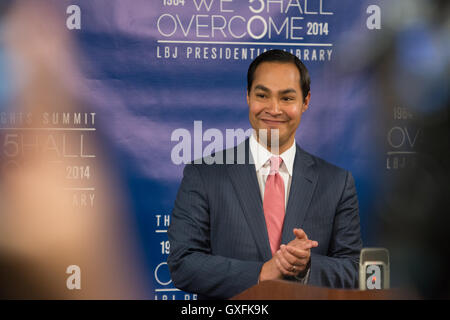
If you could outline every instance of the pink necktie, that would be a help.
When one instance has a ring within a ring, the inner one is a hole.
[[[284,182],[279,173],[279,168],[282,162],[281,157],[272,156],[270,159],[271,166],[269,175],[266,181],[264,195],[263,206],[266,223],[272,254],[273,254],[279,249],[283,224],[285,215],[285,193]]]

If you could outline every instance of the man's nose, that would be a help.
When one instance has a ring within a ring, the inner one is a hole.
[[[269,103],[266,109],[267,112],[272,115],[278,115],[282,113],[280,107],[279,101],[276,99],[272,99]]]

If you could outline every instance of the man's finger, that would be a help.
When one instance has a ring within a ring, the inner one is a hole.
[[[298,259],[302,260],[302,264],[304,264],[304,260],[307,259],[309,259],[310,255],[310,254],[309,250],[304,250],[291,246],[287,245],[286,247],[285,245],[285,250]]]
[[[294,274],[289,270],[292,267],[288,266],[286,268],[285,264],[288,265],[282,258],[280,253],[279,251],[275,259],[275,263],[277,264],[278,269],[283,275],[288,276],[293,276]]]
[[[288,243],[288,245],[293,246],[300,249],[307,250],[318,246],[318,242],[317,241],[309,240],[302,240],[295,238],[297,239],[295,239]]]
[[[281,245],[281,247],[280,251],[284,258],[291,266],[298,265],[302,265],[303,263],[303,261],[298,257],[289,252],[286,245]]]
[[[283,255],[280,248],[277,255],[278,260],[281,264],[285,270],[289,271],[290,270],[292,266]]]
[[[305,232],[300,228],[294,228],[293,231],[295,236],[299,239],[303,239],[308,240],[308,238]]]
[[[312,240],[308,240],[309,242],[310,248],[314,248],[319,246],[317,245],[319,245],[317,241]]]
[[[279,270],[281,274],[285,276],[290,276],[291,274],[291,272],[290,271],[285,269],[281,264],[281,263],[277,257],[275,260],[276,266],[277,264],[278,272]]]

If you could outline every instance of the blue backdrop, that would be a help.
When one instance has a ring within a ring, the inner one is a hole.
[[[364,246],[376,245],[376,239],[371,232],[371,225],[376,222],[376,214],[373,210],[379,171],[386,167],[382,152],[374,139],[378,134],[376,116],[377,103],[373,96],[374,89],[372,71],[362,62],[370,55],[372,39],[373,47],[377,45],[379,30],[369,28],[367,8],[378,1],[322,0],[281,1],[157,0],[116,0],[63,1],[81,8],[81,29],[72,30],[80,50],[80,70],[84,78],[84,97],[97,115],[98,126],[115,153],[114,158],[133,204],[133,210],[130,214],[136,222],[148,273],[149,298],[162,299],[191,299],[196,297],[174,289],[166,263],[169,250],[166,234],[175,197],[182,175],[183,165],[174,164],[170,155],[177,141],[170,141],[173,131],[182,127],[193,134],[194,121],[202,121],[203,132],[210,128],[217,128],[225,135],[225,129],[250,128],[246,100],[246,72],[251,61],[259,52],[274,48],[286,49],[299,56],[308,68],[312,79],[310,108],[304,116],[296,136],[297,142],[306,150],[352,172],[355,178],[359,197],[362,234]],[[365,43],[364,49],[358,46],[359,41]]]

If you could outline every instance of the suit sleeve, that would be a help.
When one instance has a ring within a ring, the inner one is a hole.
[[[362,247],[362,243],[360,231],[360,221],[357,195],[354,180],[351,173],[347,172],[346,179],[340,200],[337,207],[333,225],[332,235],[328,252],[326,256],[311,252],[311,269],[308,284],[312,285],[329,287],[334,288],[356,288],[358,285],[358,275],[359,255]]]
[[[170,244],[170,253],[168,259],[168,265],[175,286],[183,291],[192,292],[212,298],[223,299],[229,298],[258,283],[258,278],[263,262],[253,261],[244,261],[215,255],[211,253],[210,234],[210,214],[207,193],[199,170],[196,165],[188,164],[184,170],[183,179],[176,199],[168,232]],[[221,238],[227,235],[216,235]]]

